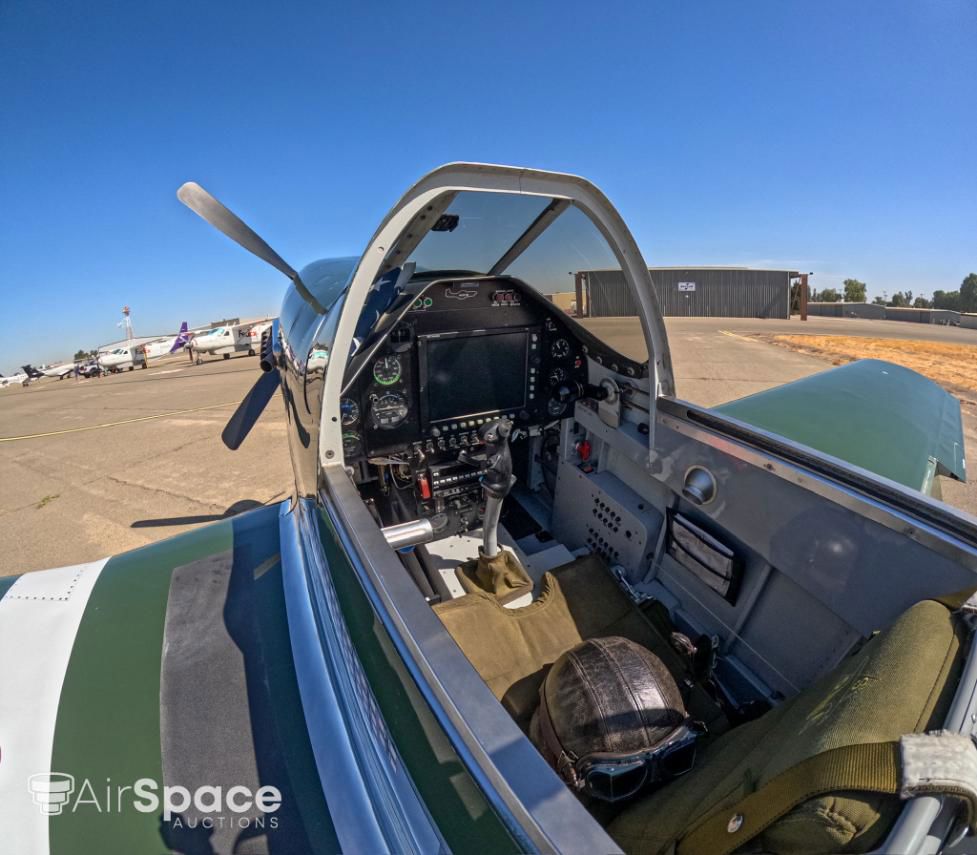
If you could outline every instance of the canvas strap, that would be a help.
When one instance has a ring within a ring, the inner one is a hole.
[[[945,606],[953,612],[958,612],[971,613],[977,611],[977,590],[970,586],[969,588],[949,594],[933,598],[937,602]]]
[[[725,855],[744,845],[803,802],[829,793],[849,790],[896,795],[904,799],[928,793],[958,796],[968,807],[968,828],[977,834],[977,749],[970,737],[944,731],[927,734],[910,734],[897,741],[840,747],[811,757],[786,770],[733,806],[719,809],[707,815],[689,830],[674,847],[676,855]],[[971,587],[965,590],[933,598],[969,623],[977,622],[977,591]]]
[[[973,834],[977,822],[977,748],[968,736],[941,731],[927,734],[910,734],[897,741],[839,747],[811,757],[784,771],[731,807],[722,808],[709,814],[681,838],[676,849],[677,855],[728,855],[758,835],[780,818],[805,801],[829,793],[847,790],[895,795],[905,799],[925,794],[958,796],[968,808],[968,826]]]

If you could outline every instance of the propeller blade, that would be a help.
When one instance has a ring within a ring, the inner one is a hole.
[[[294,280],[298,277],[296,271],[281,258],[257,233],[198,184],[194,182],[185,182],[177,192],[178,199],[185,205],[206,221],[243,247],[278,270],[290,279]]]
[[[280,374],[276,371],[263,373],[242,401],[226,425],[221,435],[222,440],[229,449],[235,450],[239,447],[251,430],[280,384]]]

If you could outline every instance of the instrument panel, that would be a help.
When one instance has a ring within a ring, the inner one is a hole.
[[[366,337],[351,364],[356,366],[340,404],[345,462],[355,471],[358,484],[373,484],[380,502],[406,503],[406,518],[429,518],[437,538],[459,533],[477,525],[484,511],[479,468],[483,463],[479,429],[502,416],[513,422],[513,453],[530,460],[533,447],[522,439],[538,435],[542,427],[573,414],[573,402],[587,389],[587,358],[635,377],[646,368],[623,359],[521,281],[507,277],[477,276],[410,283],[412,290],[401,295],[397,310],[387,312],[376,322],[374,338]]]
[[[587,380],[583,350],[556,310],[527,297],[512,279],[487,277],[469,279],[435,281],[420,294],[340,402],[345,458],[384,457],[405,453],[415,447],[426,454],[451,453],[477,443],[477,430],[482,424],[504,415],[520,429],[565,416],[571,406],[557,398],[558,388]]]

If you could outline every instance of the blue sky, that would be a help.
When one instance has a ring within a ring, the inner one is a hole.
[[[281,276],[219,235],[176,202],[175,189],[188,178],[199,181],[249,222],[295,267],[321,256],[358,253],[391,203],[423,172],[445,161],[462,159],[513,163],[581,173],[595,181],[623,211],[650,265],[727,263],[812,269],[819,289],[851,276],[868,282],[870,291],[954,289],[977,264],[977,6],[972,0],[821,2],[481,3],[74,3],[27,0],[0,5],[0,309],[7,332],[0,345],[0,371],[8,373],[23,361],[45,361],[116,338],[120,307],[130,304],[137,334],[164,332],[226,315],[276,313],[285,283]]]

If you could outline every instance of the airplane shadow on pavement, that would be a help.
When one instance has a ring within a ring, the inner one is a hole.
[[[249,499],[240,500],[232,504],[221,514],[190,515],[177,517],[136,520],[129,527],[134,528],[147,528],[191,525],[217,522],[273,503],[285,495],[280,492],[266,502]]]

